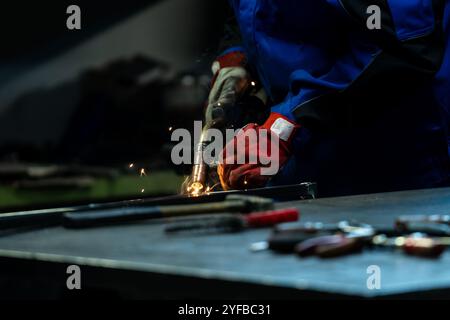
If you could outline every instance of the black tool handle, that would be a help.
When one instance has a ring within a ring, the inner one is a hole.
[[[117,224],[126,222],[143,220],[148,219],[153,219],[162,218],[163,214],[159,207],[128,207],[124,208],[78,212],[69,212],[64,214],[63,219],[63,225],[67,228],[84,228],[105,225]]]
[[[450,226],[446,224],[437,223],[421,222],[411,222],[401,225],[397,224],[397,229],[403,232],[403,234],[420,233],[424,233],[430,236],[439,237],[445,237],[450,235]]]
[[[206,232],[214,230],[218,232],[222,231],[225,232],[236,232],[242,230],[244,227],[244,223],[242,218],[236,215],[225,215],[227,216],[222,216],[207,218],[193,218],[186,221],[174,223],[167,225],[165,229],[165,233],[172,233],[192,231],[202,231]]]
[[[60,225],[62,218],[62,213],[49,211],[50,212],[40,212],[26,213],[0,214],[0,230],[19,228],[25,228],[43,226],[47,226]]]
[[[294,252],[296,245],[304,241],[321,236],[327,236],[333,233],[325,231],[321,231],[311,234],[312,233],[298,232],[284,232],[274,233],[269,237],[268,242],[267,240],[269,249],[277,252],[284,253],[290,253]]]

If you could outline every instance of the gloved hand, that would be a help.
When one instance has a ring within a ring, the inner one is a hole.
[[[261,126],[254,124],[250,124],[243,128],[225,147],[220,158],[221,160],[218,166],[218,173],[222,186],[224,190],[237,189],[246,189],[262,187],[266,185],[269,179],[279,171],[288,160],[292,152],[292,140],[299,125],[278,113],[271,113],[266,122]],[[247,138],[252,136],[252,129],[254,132],[253,138]]]
[[[214,75],[212,82],[211,90],[209,95],[207,108],[205,114],[206,125],[215,126],[221,125],[226,119],[226,110],[233,107],[240,98],[247,90],[251,84],[250,76],[245,67],[246,63],[246,59],[244,53],[240,51],[232,51],[217,58],[212,67],[212,71]]]

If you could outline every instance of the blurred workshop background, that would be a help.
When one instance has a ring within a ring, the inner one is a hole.
[[[14,208],[40,207],[147,196],[160,196],[178,193],[185,168],[174,167],[170,160],[170,132],[178,127],[191,128],[194,120],[201,118],[210,79],[209,66],[216,52],[226,16],[226,0],[194,0],[62,1],[45,3],[18,0],[2,3],[0,22],[1,43],[0,58],[0,212]],[[66,26],[66,9],[72,3],[81,7],[81,30],[68,30]]]

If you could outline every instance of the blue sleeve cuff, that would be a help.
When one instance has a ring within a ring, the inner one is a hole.
[[[292,112],[292,107],[290,102],[288,98],[287,100],[279,104],[274,106],[271,108],[271,112],[275,112],[280,114],[286,117],[290,120],[294,122],[297,122]]]
[[[232,47],[231,47],[227,49],[218,55],[220,57],[232,52],[236,52],[237,51],[246,53],[245,52],[245,51],[243,47],[241,46],[234,46]]]

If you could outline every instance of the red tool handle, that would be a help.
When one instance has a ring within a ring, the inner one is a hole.
[[[272,211],[253,213],[245,216],[245,221],[248,227],[270,227],[281,223],[298,221],[300,215],[298,209],[292,208],[284,209]]]
[[[439,257],[443,253],[447,246],[438,243],[431,238],[415,238],[409,237],[411,238],[407,238],[403,247],[404,252],[410,255],[413,255],[425,257]]]

